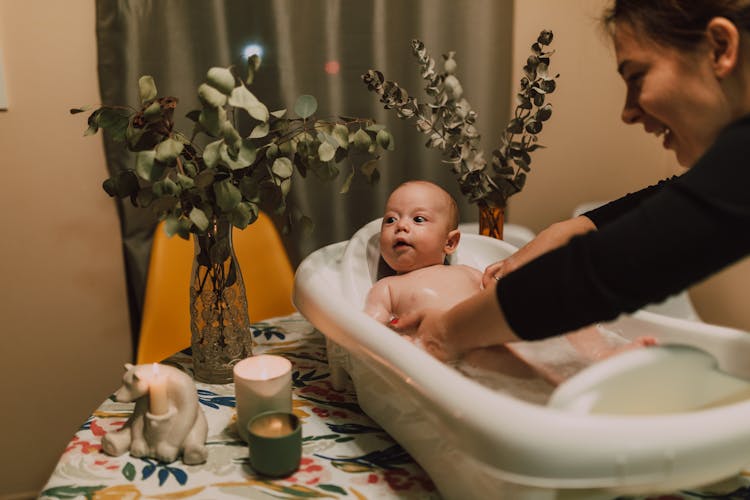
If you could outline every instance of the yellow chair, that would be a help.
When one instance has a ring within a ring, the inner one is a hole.
[[[137,358],[137,364],[157,362],[190,345],[189,282],[194,253],[193,243],[176,236],[169,238],[164,231],[164,223],[160,222],[155,231],[149,265]],[[293,270],[280,237],[271,219],[265,213],[260,213],[258,219],[244,230],[233,229],[233,244],[247,292],[248,310],[251,322],[256,322],[271,317],[290,314],[295,310],[291,301],[293,281]]]

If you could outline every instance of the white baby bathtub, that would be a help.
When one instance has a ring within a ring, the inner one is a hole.
[[[351,377],[362,409],[392,435],[429,473],[444,498],[575,499],[611,498],[619,494],[657,493],[704,485],[736,474],[750,462],[750,383],[716,370],[717,359],[722,369],[747,376],[750,354],[750,339],[744,332],[643,312],[619,319],[606,327],[628,337],[646,334],[657,337],[661,344],[682,343],[693,347],[656,347],[629,352],[587,368],[558,387],[547,406],[536,405],[489,389],[439,361],[360,311],[377,271],[379,219],[364,226],[351,240],[326,246],[304,260],[295,274],[294,302],[299,310],[329,339],[329,360],[335,383],[343,384],[342,368]],[[464,233],[452,261],[482,268],[516,250],[502,241]]]

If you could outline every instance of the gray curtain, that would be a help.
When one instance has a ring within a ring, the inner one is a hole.
[[[359,78],[368,68],[376,68],[414,95],[424,97],[423,87],[410,46],[411,39],[420,38],[438,63],[443,53],[454,49],[465,96],[479,113],[478,125],[488,155],[509,117],[511,89],[516,85],[510,78],[513,0],[96,0],[99,77],[102,103],[138,105],[137,79],[145,73],[154,76],[160,94],[179,97],[175,127],[190,132],[191,124],[184,114],[199,107],[195,91],[211,66],[244,65],[243,47],[253,43],[263,46],[262,64],[252,90],[272,109],[291,108],[299,94],[313,94],[319,101],[319,116],[347,115],[373,118],[389,127],[395,137],[396,150],[385,155],[379,163],[381,179],[374,187],[358,176],[347,195],[338,194],[341,182],[323,183],[311,177],[294,181],[291,200],[316,223],[311,235],[297,231],[285,236],[285,243],[294,266],[315,248],[349,238],[357,228],[380,215],[389,192],[403,181],[416,178],[432,180],[449,190],[459,201],[464,221],[476,220],[476,208],[463,200],[453,176],[441,162],[438,152],[424,148],[425,138],[414,129],[413,123],[399,120],[392,111],[385,111]],[[121,220],[133,340],[137,345],[152,233],[156,222],[149,210],[133,208],[128,200],[117,204]],[[111,173],[132,165],[133,158],[105,136],[106,159]],[[339,62],[340,72],[331,75],[323,69],[328,61]]]

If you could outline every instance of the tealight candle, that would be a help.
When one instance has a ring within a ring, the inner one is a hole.
[[[168,413],[169,409],[169,401],[167,391],[168,389],[167,378],[160,372],[158,363],[153,363],[151,376],[149,379],[149,412],[153,415],[162,415]]]
[[[270,411],[292,412],[291,383],[292,362],[281,356],[264,354],[246,358],[235,365],[233,371],[235,387],[237,418],[237,429],[242,439],[248,442],[248,433],[247,426],[251,419],[260,413]]]

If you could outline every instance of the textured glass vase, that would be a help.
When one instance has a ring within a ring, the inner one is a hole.
[[[479,212],[479,234],[492,237],[498,239],[503,239],[503,229],[505,208],[486,203],[480,203],[478,204]]]
[[[209,383],[228,383],[233,381],[233,365],[252,354],[252,332],[249,319],[246,292],[240,269],[232,245],[232,226],[227,219],[214,219],[205,235],[194,235],[195,256],[191,276],[190,288],[191,346],[196,380]]]

